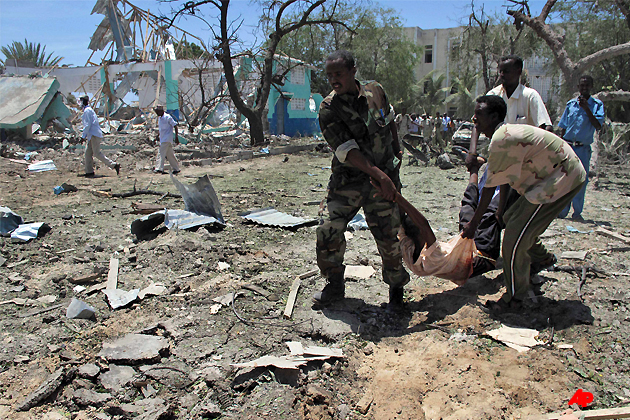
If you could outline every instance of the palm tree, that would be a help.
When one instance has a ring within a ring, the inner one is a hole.
[[[422,108],[424,113],[428,115],[433,115],[435,110],[441,111],[441,109],[450,90],[449,86],[441,87],[445,80],[445,75],[442,73],[438,73],[434,70],[426,75],[417,83],[412,87],[415,108]]]
[[[479,77],[479,73],[472,72],[467,70],[461,77],[454,76],[451,93],[445,100],[448,104],[453,104],[457,107],[456,116],[465,119],[470,118],[474,112],[475,98],[474,88]]]
[[[53,57],[54,52],[46,56],[45,50],[45,46],[42,48],[41,44],[30,43],[25,39],[24,43],[15,40],[11,45],[1,47],[0,50],[5,56],[4,64],[9,59],[27,60],[32,62],[37,67],[51,67],[56,65],[65,57],[58,57],[60,56]]]

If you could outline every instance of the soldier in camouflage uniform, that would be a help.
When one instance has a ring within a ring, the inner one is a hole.
[[[503,123],[507,110],[506,102],[500,97],[492,95],[478,97],[475,112],[476,129],[491,138],[488,161],[488,177],[477,209],[471,221],[463,228],[462,236],[472,238],[497,186],[501,186],[497,217],[506,223],[502,252],[504,263],[504,275],[507,291],[499,301],[486,303],[488,311],[498,311],[519,308],[530,287],[530,263],[538,264],[554,256],[546,250],[539,237],[556,217],[580,190],[586,179],[586,173],[578,157],[568,144],[552,133],[537,127],[525,125]],[[516,202],[503,214],[507,185],[516,190],[520,195]]]
[[[400,214],[393,199],[400,184],[398,171],[402,155],[394,121],[394,112],[381,85],[375,82],[361,83],[355,79],[356,69],[352,55],[347,51],[339,50],[330,55],[326,62],[326,72],[333,91],[321,104],[319,114],[320,127],[326,140],[335,153],[333,160],[327,200],[329,217],[317,230],[317,263],[327,283],[323,290],[313,295],[316,303],[327,303],[344,298],[344,256],[346,245],[344,234],[349,221],[363,208],[368,225],[376,241],[383,264],[383,279],[390,287],[389,304],[398,309],[403,303],[403,287],[409,280],[409,276],[403,267],[400,244],[397,237],[400,224]],[[376,196],[377,190],[371,185],[371,180],[381,187],[381,195]]]

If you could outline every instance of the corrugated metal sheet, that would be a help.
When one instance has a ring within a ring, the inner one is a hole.
[[[315,223],[317,223],[317,219],[304,219],[306,218],[292,216],[288,214],[280,212],[275,209],[270,207],[271,208],[267,208],[240,213],[239,215],[245,219],[258,224],[270,226],[283,227],[287,228],[292,227],[297,227]]]

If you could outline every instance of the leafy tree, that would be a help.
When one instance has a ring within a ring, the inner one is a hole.
[[[263,49],[256,51],[248,50],[235,55],[232,50],[238,39],[240,23],[228,20],[230,0],[199,0],[195,1],[186,1],[171,19],[171,23],[181,15],[200,17],[203,6],[209,6],[214,13],[218,13],[217,22],[206,20],[214,34],[213,55],[222,63],[230,96],[235,106],[249,122],[252,145],[264,143],[264,135],[262,118],[266,113],[267,102],[272,84],[278,79],[278,75],[274,74],[278,45],[284,37],[305,26],[331,24],[344,25],[337,18],[337,0],[264,0],[263,5],[263,16],[260,21],[265,26],[268,37]],[[236,78],[233,60],[244,54],[254,57],[253,64],[259,68],[258,86],[252,104],[242,98],[239,88],[240,82]],[[289,70],[288,68],[279,78],[283,78]],[[289,16],[295,16],[296,19],[284,19]]]
[[[54,52],[46,56],[45,47],[44,45],[43,49],[40,43],[35,44],[33,43],[29,43],[27,39],[25,39],[24,43],[17,41],[13,41],[10,45],[1,47],[0,50],[5,56],[5,64],[7,59],[27,60],[32,62],[37,67],[51,67],[56,65],[65,57],[53,56]]]
[[[471,1],[471,12],[464,30],[461,42],[451,50],[451,57],[454,62],[459,63],[459,68],[469,68],[471,63],[480,62],[480,76],[484,83],[486,92],[495,86],[496,76],[493,71],[498,65],[501,57],[512,54],[518,55],[525,60],[533,55],[540,48],[541,42],[530,29],[513,25],[508,17],[496,15],[491,16],[485,13],[484,6],[478,7]]]
[[[469,67],[459,76],[454,76],[452,81],[451,94],[446,98],[445,103],[454,104],[457,108],[456,117],[467,119],[473,116],[476,96],[475,87],[480,73],[473,72]]]
[[[337,18],[346,22],[345,26],[335,24],[325,27],[320,25],[301,28],[289,37],[284,39],[278,47],[283,53],[314,65],[318,69],[313,72],[312,89],[325,97],[331,90],[324,73],[325,58],[336,49],[346,49],[352,52],[355,58],[360,79],[375,80],[382,84],[388,95],[391,103],[395,105],[408,106],[412,102],[410,87],[415,81],[414,66],[422,50],[404,37],[402,22],[393,9],[386,9],[376,6],[354,2],[339,2]]]
[[[513,17],[516,26],[526,25],[534,30],[537,36],[547,44],[554,58],[557,68],[562,72],[565,82],[563,91],[565,96],[574,91],[581,74],[601,68],[599,83],[606,81],[612,89],[619,89],[608,97],[627,101],[630,100],[630,92],[628,88],[628,55],[630,55],[630,3],[626,0],[601,0],[596,2],[569,0],[565,1],[547,0],[540,14],[532,18],[527,0],[510,0],[514,7],[506,12]],[[557,11],[565,23],[552,26],[545,22],[553,10]],[[607,99],[606,95],[600,94],[600,98]]]
[[[206,58],[210,56],[206,49],[198,45],[193,42],[189,42],[185,40],[180,41],[182,42],[173,42],[176,55],[178,59],[191,59]]]
[[[413,101],[412,106],[415,108],[421,108],[423,112],[429,115],[433,115],[435,111],[437,111],[441,109],[451,88],[447,86],[442,86],[444,83],[446,78],[445,74],[436,72],[435,69],[426,75],[412,87],[413,97]]]

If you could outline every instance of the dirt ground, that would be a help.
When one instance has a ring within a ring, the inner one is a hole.
[[[124,404],[159,397],[169,409],[165,414],[137,418],[316,419],[519,419],[564,410],[578,388],[594,395],[590,410],[630,405],[630,265],[628,244],[596,234],[597,226],[630,236],[630,190],[628,168],[604,164],[596,191],[589,183],[583,222],[555,220],[542,239],[559,257],[565,251],[587,251],[586,260],[559,259],[559,265],[576,267],[576,272],[542,271],[536,304],[530,301],[525,311],[492,317],[481,310],[479,304],[502,295],[501,270],[471,279],[463,288],[434,277],[413,277],[405,292],[409,310],[398,315],[386,312],[387,288],[380,276],[381,262],[369,230],[351,232],[346,255],[347,264],[372,266],[376,271],[368,280],[349,280],[345,301],[323,309],[312,308],[310,296],[324,284],[318,275],[302,279],[292,319],[282,317],[290,287],[296,277],[315,268],[315,224],[290,230],[247,223],[237,213],[254,208],[273,207],[283,213],[317,219],[330,171],[331,154],[323,149],[201,166],[187,165],[177,179],[187,184],[208,173],[220,200],[227,225],[224,229],[160,230],[153,238],[138,241],[129,228],[140,215],[132,214],[131,202],[156,203],[172,209],[184,209],[181,198],[142,195],[129,198],[98,197],[90,189],[127,193],[135,187],[178,193],[169,176],[151,173],[156,148],[143,135],[107,137],[104,144],[135,144],[139,150],[104,151],[122,165],[121,175],[99,164],[96,179],[77,178],[82,171],[82,153],[62,149],[59,139],[49,139],[34,159],[52,159],[59,170],[29,174],[25,164],[11,162],[6,156],[19,159],[27,144],[7,143],[0,161],[0,205],[8,207],[29,222],[45,222],[52,228],[45,236],[24,244],[0,237],[0,301],[0,419],[118,419],[144,416],[119,409]],[[105,372],[112,367],[98,356],[104,343],[136,331],[167,338],[169,349],[149,372],[133,365],[135,376],[103,405],[81,403],[76,394],[82,388],[105,393],[101,381],[75,377],[42,403],[23,413],[15,408],[57,368],[95,363]],[[440,241],[456,234],[460,199],[469,179],[462,165],[445,171],[433,166],[408,166],[406,157],[401,172],[404,195],[427,216]],[[76,292],[72,279],[95,272],[105,273],[96,283],[106,281],[110,258],[120,259],[118,288],[129,290],[161,282],[169,293],[148,297],[123,309],[111,310],[103,293]],[[237,368],[233,366],[266,355],[288,355],[286,341],[343,349],[344,358],[311,362],[296,371],[274,368]],[[488,337],[485,332],[502,324],[538,329],[543,344],[522,354]],[[96,320],[67,320],[65,310],[73,296],[96,308]],[[178,155],[182,160],[219,156],[217,144],[195,152],[195,144],[187,144]],[[232,305],[216,311],[212,298],[242,289]],[[64,182],[77,186],[78,192],[54,195],[53,188]],[[264,297],[241,286],[251,283],[277,296]],[[580,299],[577,292],[583,266],[588,267]],[[55,302],[42,303],[35,300],[50,295]],[[16,298],[28,299],[25,304],[5,303]]]

